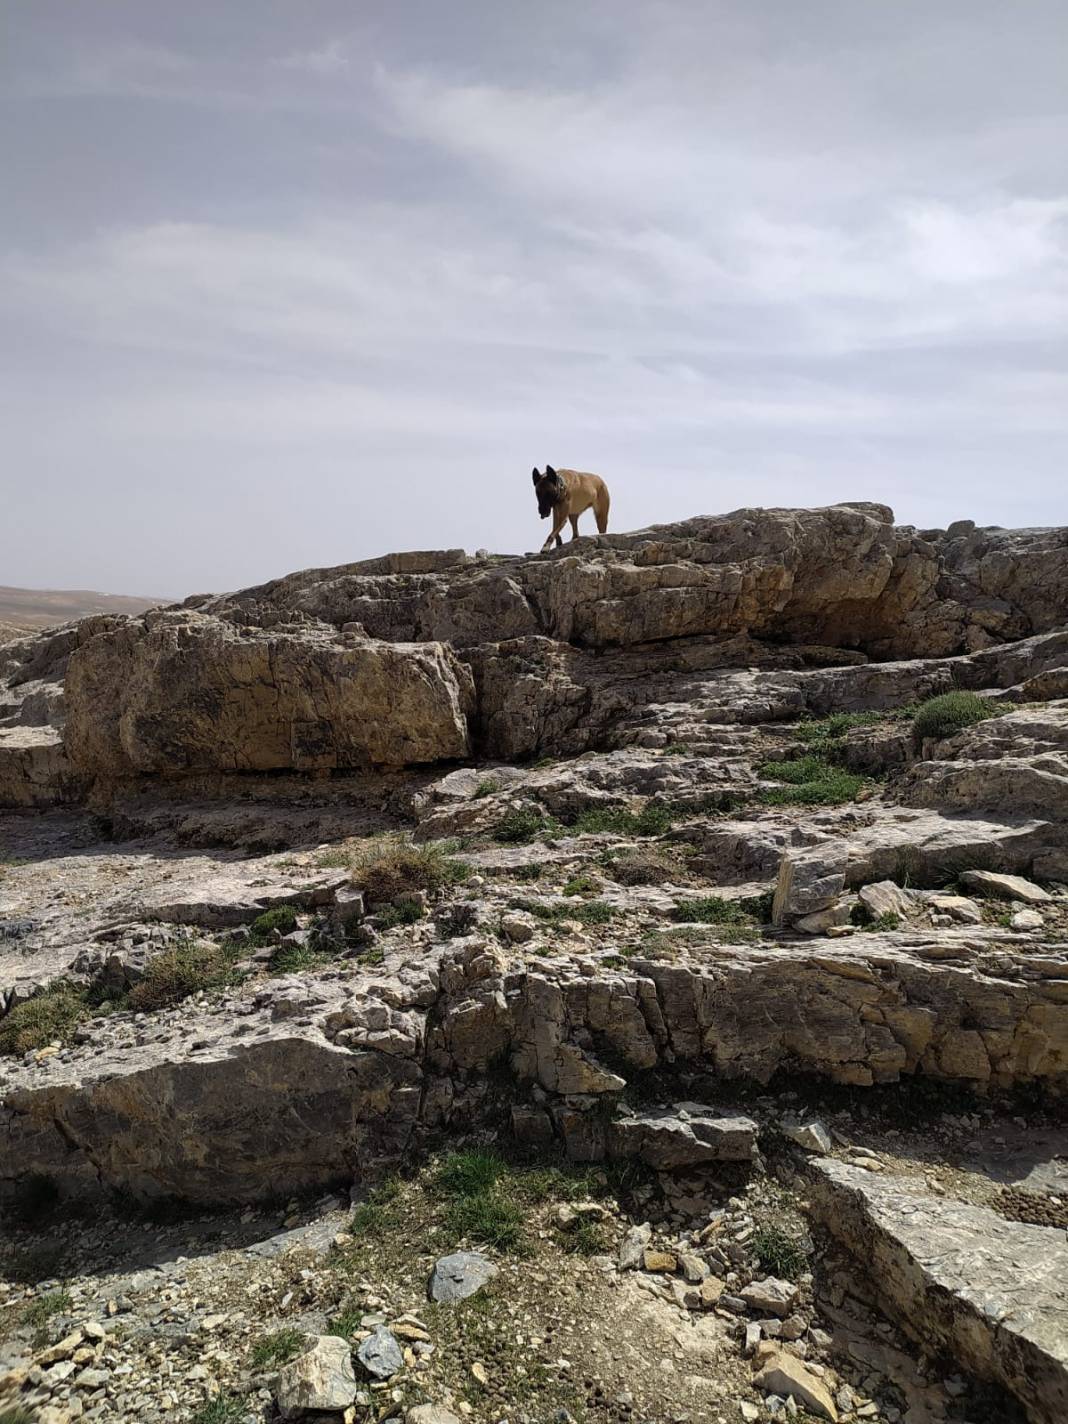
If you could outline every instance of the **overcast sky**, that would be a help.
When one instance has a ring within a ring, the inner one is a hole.
[[[543,539],[529,476],[534,463],[596,470],[611,483],[614,529],[752,505],[815,505],[853,498],[890,502],[902,522],[1068,523],[1068,10],[1065,0],[524,0],[5,0],[2,57],[0,304],[3,338],[0,583],[178,596],[408,547],[533,548]]]

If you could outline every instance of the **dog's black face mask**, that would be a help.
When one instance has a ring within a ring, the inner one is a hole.
[[[551,466],[547,466],[545,475],[540,475],[535,466],[532,475],[538,503],[539,514],[542,519],[549,518],[564,492],[562,481]]]

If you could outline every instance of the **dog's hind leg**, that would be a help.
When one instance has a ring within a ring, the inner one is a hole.
[[[601,535],[607,532],[610,503],[610,497],[606,487],[599,494],[595,504],[595,515],[598,531]]]

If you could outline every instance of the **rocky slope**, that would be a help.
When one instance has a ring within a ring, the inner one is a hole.
[[[1068,1074],[1068,530],[899,529],[880,505],[751,512],[593,539],[535,559],[399,554],[128,618],[101,616],[0,645],[0,917],[0,1190],[8,1204],[10,1285],[0,1295],[9,1394],[41,1418],[264,1419],[276,1409],[376,1420],[445,1407],[474,1418],[770,1418],[1060,1420],[1068,1409],[1068,1189],[1062,1107]],[[581,1383],[549,1351],[488,1364],[454,1347],[455,1320],[418,1317],[435,1251],[487,1249],[501,1277],[485,1288],[500,1307],[520,1301],[520,1346],[572,1312],[560,1350],[591,1360]],[[534,1280],[517,1271],[484,1196],[457,1214],[439,1185],[466,1138],[494,1141],[518,1201],[530,1172],[583,1173],[578,1211],[561,1185],[531,1200],[522,1228]],[[200,1266],[123,1285],[146,1242],[129,1215],[172,1200],[207,1214]],[[324,1343],[361,1223],[374,1220],[380,1257],[360,1246],[360,1309],[340,1331],[355,1357]],[[70,1209],[105,1214],[100,1238],[71,1235],[69,1270],[23,1270]],[[623,1296],[665,1353],[692,1361],[657,1392],[620,1318]],[[353,1217],[316,1194],[354,1183],[358,1198],[399,1169],[402,1209]],[[292,1243],[271,1245],[271,1202],[291,1199]],[[256,1331],[291,1342],[254,1366]],[[222,1341],[189,1379],[202,1328]],[[178,1310],[182,1328],[164,1331],[157,1291]],[[130,1298],[130,1320],[116,1333],[108,1301]],[[144,1375],[145,1340],[161,1363]]]

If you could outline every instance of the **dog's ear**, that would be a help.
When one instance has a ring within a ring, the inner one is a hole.
[[[541,477],[539,474],[538,468],[534,466],[533,470],[532,475],[533,482],[536,487]]]
[[[551,479],[554,481],[558,481],[558,474],[552,466],[547,464],[545,473],[546,477]]]

